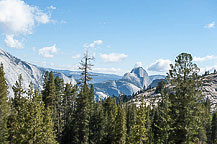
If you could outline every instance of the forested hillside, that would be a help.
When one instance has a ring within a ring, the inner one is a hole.
[[[192,56],[186,53],[182,53],[176,57],[175,61],[167,75],[166,82],[162,82],[156,90],[160,93],[160,97],[156,105],[146,104],[143,96],[139,97],[132,103],[123,95],[118,98],[109,97],[98,101],[94,98],[94,90],[89,72],[92,66],[91,60],[86,53],[81,62],[80,68],[82,71],[79,85],[73,85],[70,83],[65,84],[63,79],[58,77],[54,77],[53,72],[46,72],[42,91],[33,88],[33,83],[29,84],[28,92],[24,90],[23,85],[22,75],[20,75],[15,85],[13,86],[14,96],[8,99],[7,84],[4,75],[5,75],[3,65],[0,68],[0,143],[20,144],[24,143],[33,144],[53,144],[57,143],[66,144],[155,144],[169,143],[174,144],[180,144],[184,143],[188,144],[193,143],[213,144],[217,143],[217,120],[216,111],[210,112],[210,100],[203,95],[202,90],[203,82],[199,73],[199,68],[192,61]]]

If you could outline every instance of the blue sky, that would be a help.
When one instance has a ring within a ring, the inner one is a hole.
[[[94,71],[98,72],[122,74],[131,70],[136,64],[141,65],[147,70],[149,74],[163,74],[169,69],[168,64],[174,61],[175,57],[182,52],[191,53],[195,61],[201,69],[201,71],[217,68],[217,30],[216,26],[217,18],[217,0],[183,0],[181,1],[167,0],[87,0],[27,0],[23,1],[19,0],[0,0],[0,47],[21,59],[40,66],[64,69],[76,70],[85,48],[89,50],[91,55],[95,55],[94,67]]]

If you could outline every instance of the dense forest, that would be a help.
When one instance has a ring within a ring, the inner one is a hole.
[[[8,98],[7,84],[4,75],[3,64],[0,68],[0,143],[5,144],[54,144],[58,143],[63,144],[153,144],[189,144],[193,143],[198,144],[213,144],[217,143],[217,113],[210,110],[210,101],[202,96],[202,82],[197,65],[192,62],[192,56],[186,53],[182,53],[176,57],[174,65],[171,64],[171,69],[167,74],[166,83],[162,82],[158,84],[156,92],[162,94],[157,106],[145,104],[143,97],[139,98],[135,103],[130,103],[122,97],[116,98],[109,97],[105,99],[96,100],[94,96],[94,90],[89,73],[92,67],[91,60],[86,54],[81,63],[80,68],[82,72],[79,85],[66,84],[60,77],[54,77],[52,72],[46,72],[44,76],[44,83],[42,92],[34,88],[31,82],[27,91],[22,86],[22,76],[19,77],[16,83],[13,87],[14,94],[14,98]]]

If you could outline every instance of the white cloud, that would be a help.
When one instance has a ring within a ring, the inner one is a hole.
[[[56,7],[52,5],[48,7],[49,9],[54,10],[56,9]]]
[[[48,23],[50,20],[50,16],[39,9],[39,8],[31,6],[27,4],[23,1],[19,0],[1,0],[0,3],[0,28],[3,33],[10,34],[31,34],[32,32],[32,30],[36,23]]]
[[[47,14],[42,12],[41,10],[37,9],[36,8],[35,19],[38,23],[46,24],[50,22],[51,20],[50,19],[50,15]]]
[[[170,70],[170,65],[172,62],[170,60],[166,59],[159,59],[157,60],[148,67],[148,70],[158,72],[168,72],[169,68]]]
[[[39,49],[38,53],[40,54],[38,55],[41,55],[46,58],[50,58],[54,57],[54,54],[56,54],[58,50],[57,51],[56,45],[52,45],[54,46],[46,47]]]
[[[193,61],[198,62],[206,61],[210,60],[217,59],[217,56],[212,55],[208,55],[204,57],[195,57],[197,56],[193,57]]]
[[[205,24],[205,28],[209,28],[208,29],[216,27],[215,26],[215,22],[214,21],[210,23],[206,25]]]
[[[14,40],[14,35],[6,35],[6,37],[5,41],[4,41],[7,47],[20,49],[23,48],[23,44],[17,40],[15,38]]]
[[[6,46],[13,47],[21,47],[22,44],[18,41],[14,39],[13,40],[13,36],[17,37],[21,35],[22,36],[30,34],[32,34],[33,30],[34,27],[38,24],[46,24],[52,21],[50,20],[51,14],[46,13],[39,9],[38,7],[29,5],[22,0],[0,0],[0,32],[2,32],[6,37],[5,42]],[[7,36],[10,35],[9,37]]]
[[[89,44],[84,44],[83,47],[88,48],[95,48],[95,47],[100,45],[104,42],[101,40],[96,40],[91,43]]]
[[[123,54],[111,53],[109,54],[100,54],[100,57],[106,62],[117,62],[121,61],[126,58],[128,57],[128,55],[121,53]]]
[[[72,56],[72,59],[77,59],[81,58],[81,55],[79,54],[75,54],[77,55]]]
[[[142,67],[142,62],[137,62],[134,67],[134,68],[141,67]]]

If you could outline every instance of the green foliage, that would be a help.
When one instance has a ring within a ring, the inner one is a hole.
[[[105,124],[104,122],[105,128],[105,134],[103,138],[103,143],[114,143],[115,141],[115,134],[116,136],[115,129],[115,120],[117,112],[117,107],[115,99],[114,99],[110,97],[106,99],[103,104],[104,110]]]
[[[134,123],[131,127],[131,132],[132,130],[130,137],[130,143],[135,144],[145,144],[147,139],[147,135],[146,122],[146,107],[144,101],[144,99],[142,99],[140,104],[138,108],[137,109],[136,114],[137,112],[136,117],[136,119]]]
[[[190,143],[195,141],[196,137],[196,136],[201,128],[201,110],[200,112],[201,105],[202,104],[198,103],[202,101],[202,93],[201,89],[202,85],[200,78],[198,75],[199,69],[196,64],[192,64],[192,57],[191,55],[186,53],[181,53],[183,54],[178,55],[175,61],[175,65],[171,65],[171,69],[167,77],[168,82],[171,86],[170,90],[172,91],[169,96],[169,100],[171,104],[170,108],[172,112],[171,112],[170,116],[173,121],[172,121],[171,125],[170,125],[173,130],[170,134],[171,139],[176,143]]]
[[[212,129],[211,137],[211,141],[212,143],[216,143],[217,141],[217,116],[216,111],[213,115],[212,120],[211,131]]]
[[[8,135],[8,131],[7,124],[9,112],[8,97],[7,99],[8,94],[7,87],[8,89],[6,81],[4,74],[5,75],[4,71],[3,64],[1,64],[0,69],[0,143],[8,143],[7,139]]]
[[[161,93],[161,92],[164,87],[165,83],[162,79],[162,81],[158,82],[155,92],[156,93]]]
[[[77,106],[76,104],[75,117],[76,124],[75,122],[76,131],[76,135],[78,142],[84,143],[82,144],[88,143],[89,131],[89,112],[90,114],[89,105],[89,97],[88,99],[89,88],[86,86],[84,86],[81,90],[77,97],[76,102]]]
[[[118,109],[115,121],[115,135],[116,133],[115,139],[115,143],[118,144],[125,144],[126,142],[126,118],[125,111],[119,104]]]
[[[54,78],[53,73],[46,72],[44,78],[44,83],[42,92],[34,90],[32,82],[26,92],[22,86],[22,76],[20,75],[18,80],[13,87],[14,94],[14,98],[7,99],[7,85],[4,77],[3,66],[0,67],[0,143],[6,143],[53,144],[57,143],[68,144],[126,144],[153,144],[184,143],[188,144],[193,143],[213,144],[217,142],[217,118],[216,113],[211,113],[210,103],[209,99],[204,100],[201,91],[202,84],[201,79],[198,75],[199,70],[196,65],[192,63],[192,58],[190,54],[183,53],[176,57],[175,65],[172,65],[167,77],[167,85],[163,82],[158,84],[156,92],[161,95],[157,106],[152,105],[146,106],[145,101],[143,96],[139,97],[141,101],[139,102],[128,101],[128,97],[123,95],[116,99],[109,97],[105,100],[95,101],[94,96],[94,87],[87,82],[91,79],[89,72],[91,65],[89,62],[90,58],[86,55],[81,65],[82,68],[81,85],[79,92],[78,87],[71,84],[64,84],[64,80],[58,77]]]
[[[90,124],[90,126],[89,143],[92,144],[96,144],[94,143],[98,144],[103,143],[103,137],[105,133],[104,128],[105,120],[104,116],[104,112],[102,104],[102,102],[100,102],[95,104],[94,103],[94,107],[92,115],[90,121],[89,126]]]
[[[130,140],[130,136],[132,132],[131,127],[135,122],[136,120],[136,109],[137,109],[135,104],[131,104],[133,105],[127,105],[126,108],[126,112],[127,110],[126,115],[126,121],[127,135],[127,139],[126,140],[128,144]]]

